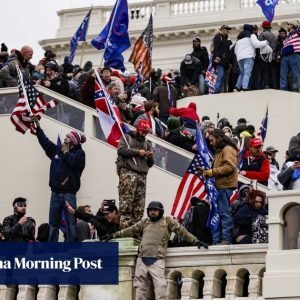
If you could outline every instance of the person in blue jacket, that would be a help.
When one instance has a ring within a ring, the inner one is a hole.
[[[80,181],[81,175],[85,167],[85,153],[80,145],[86,141],[85,136],[75,131],[72,131],[67,134],[61,147],[50,141],[41,128],[38,121],[34,119],[37,127],[36,131],[38,140],[41,146],[44,150],[46,154],[51,160],[49,185],[52,192],[50,201],[49,220],[50,227],[49,242],[58,242],[59,230],[62,212],[64,211],[66,217],[67,229],[66,242],[73,242],[77,240],[76,225],[76,220],[74,215],[70,214],[65,207],[66,200],[73,208],[76,208],[76,194],[80,188]]]

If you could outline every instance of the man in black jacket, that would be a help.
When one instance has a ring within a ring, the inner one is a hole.
[[[85,136],[75,131],[72,131],[67,134],[61,147],[61,148],[48,139],[44,132],[40,127],[38,122],[35,120],[37,127],[37,137],[40,144],[51,161],[50,170],[50,178],[49,185],[51,188],[52,193],[50,203],[49,219],[50,229],[49,242],[57,242],[58,239],[61,214],[64,209],[66,200],[73,206],[71,207],[76,207],[76,194],[80,187],[80,178],[85,166],[85,153],[80,145],[86,141]],[[65,210],[67,225],[67,242],[75,242],[77,238],[76,227],[76,218]]]
[[[3,232],[5,240],[12,242],[26,242],[35,240],[35,221],[32,217],[27,217],[26,214],[27,200],[21,197],[17,197],[19,198],[14,199],[13,204],[14,214],[6,217],[3,221]]]

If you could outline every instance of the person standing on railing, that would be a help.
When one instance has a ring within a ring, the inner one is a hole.
[[[139,221],[142,219],[144,213],[146,192],[146,183],[147,173],[154,163],[152,147],[150,143],[145,138],[147,134],[151,132],[151,128],[148,121],[144,120],[140,120],[136,125],[136,132],[131,131],[123,136],[119,143],[118,147],[117,172],[119,176],[119,209],[121,217],[120,222],[121,228],[126,228]]]
[[[61,216],[63,209],[65,212],[67,227],[67,242],[73,242],[77,240],[76,223],[76,218],[65,209],[66,200],[73,208],[76,208],[76,194],[80,188],[80,179],[85,166],[85,152],[80,145],[86,141],[86,137],[75,131],[72,131],[67,134],[60,149],[57,145],[50,141],[41,128],[38,121],[34,119],[37,129],[36,129],[38,141],[51,161],[50,170],[50,176],[49,185],[52,192],[50,202],[49,219],[50,229],[49,242],[56,242],[58,241]]]

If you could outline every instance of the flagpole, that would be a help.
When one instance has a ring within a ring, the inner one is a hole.
[[[81,55],[80,64],[79,65],[81,69],[84,54],[87,43],[86,40],[84,43],[83,41],[82,47],[82,51]]]
[[[28,107],[29,112],[30,110],[30,115],[32,116],[33,114],[30,106],[29,103],[26,90],[24,84],[23,79],[23,75],[18,65],[16,65],[17,72],[19,77],[21,86],[22,86],[24,98]]]
[[[100,63],[100,69],[102,66],[104,58],[104,54],[106,50],[108,45],[108,41],[109,41],[111,35],[112,29],[116,15],[116,12],[119,5],[120,0],[117,0],[113,16],[112,21],[110,25],[110,27],[107,38],[106,40],[104,49]]]
[[[109,102],[108,95],[107,95],[105,87],[102,85],[102,81],[99,75],[97,70],[94,70],[98,81],[105,95],[106,100],[107,104],[108,105],[109,105],[111,109],[110,110],[113,114],[119,129],[123,137],[128,148],[129,150],[130,148],[129,144],[122,129],[118,118],[115,113],[114,109],[112,108],[110,103]],[[136,166],[137,164],[137,163],[134,157],[132,157],[132,158],[134,162]]]

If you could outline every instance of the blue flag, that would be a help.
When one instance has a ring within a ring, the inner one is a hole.
[[[92,7],[90,10],[83,20],[81,24],[75,33],[70,42],[70,53],[68,61],[71,64],[73,61],[77,47],[79,41],[84,42],[82,41],[86,41],[86,36],[89,23],[90,16],[92,9]]]
[[[257,4],[261,7],[262,11],[266,18],[270,23],[272,23],[274,16],[275,12],[275,8],[278,3],[278,0],[257,0]]]
[[[108,22],[100,34],[91,42],[94,47],[99,50],[105,49],[104,56],[105,61],[108,62],[107,66],[114,66],[111,64],[115,63],[114,68],[122,70],[125,69],[124,64],[123,65],[124,60],[121,54],[127,49],[131,46],[131,45],[128,33],[128,25],[129,21],[128,12],[128,7],[127,0],[117,0],[113,8],[110,18]],[[117,63],[115,62],[117,59]]]
[[[215,186],[215,180],[212,176],[211,178],[204,178],[205,187],[210,205],[210,211],[207,223],[207,225],[211,230],[212,233],[215,233],[218,229],[220,225],[220,218],[218,210],[217,200],[218,196],[218,192]],[[208,148],[202,131],[199,125],[197,127],[196,139],[197,149],[203,163],[204,169],[210,169],[212,164],[212,156]]]
[[[263,143],[265,139],[267,134],[268,118],[268,108],[267,106],[266,114],[262,121],[261,125],[258,132],[257,133],[257,137],[261,139]]]

